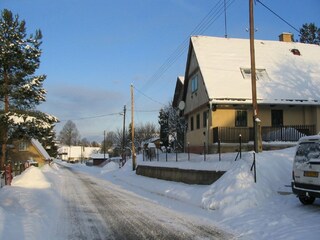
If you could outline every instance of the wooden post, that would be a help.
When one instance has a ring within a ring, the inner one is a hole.
[[[136,157],[134,141],[134,99],[133,84],[131,84],[131,132],[132,148],[132,166],[134,172],[136,168]]]
[[[261,133],[260,126],[260,120],[258,117],[257,95],[256,88],[256,73],[255,58],[254,37],[254,23],[253,4],[253,0],[249,0],[249,12],[250,34],[250,48],[251,70],[251,74],[252,96],[252,106],[253,114],[254,136],[254,151],[258,153],[262,151]]]
[[[125,133],[125,126],[126,110],[126,105],[124,105],[123,114],[123,135],[122,150],[122,160],[126,160],[125,147],[126,143],[125,145],[125,138],[126,140]]]

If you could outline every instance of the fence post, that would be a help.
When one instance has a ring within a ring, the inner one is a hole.
[[[145,150],[144,149],[142,150],[143,156],[143,161],[145,161]]]
[[[176,148],[175,152],[176,150],[176,162],[178,162],[178,152]]]
[[[206,143],[204,141],[203,153],[204,151],[204,161],[206,161]]]
[[[190,150],[189,145],[190,143],[188,141],[187,145],[188,143],[188,162],[190,159]]]
[[[221,161],[221,141],[222,140],[218,139],[218,149],[219,157],[219,161]]]
[[[159,153],[158,148],[156,148],[157,150],[157,161],[159,161]]]
[[[168,161],[167,154],[167,146],[165,147],[166,149],[166,163]]]
[[[242,156],[242,154],[241,156],[242,152],[242,136],[243,135],[239,134],[239,145],[240,151],[239,149],[240,153],[240,160]]]
[[[255,152],[253,152],[253,163],[250,170],[252,171],[254,168],[254,181],[256,184],[256,163]]]
[[[148,148],[148,152],[150,163],[152,160],[152,153],[150,148]]]

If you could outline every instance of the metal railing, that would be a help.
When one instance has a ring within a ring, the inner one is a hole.
[[[262,140],[267,142],[274,141],[298,141],[301,137],[315,134],[315,125],[290,125],[286,126],[282,126],[272,127],[268,126],[264,127],[261,127],[261,132]],[[242,137],[242,142],[248,142],[254,140],[254,129],[251,127],[217,127],[213,129],[213,142],[215,143],[219,141],[219,139],[224,143],[234,143],[238,142],[239,135],[243,136]]]

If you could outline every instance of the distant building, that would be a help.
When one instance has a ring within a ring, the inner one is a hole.
[[[58,148],[58,157],[62,160],[66,161],[75,162],[86,160],[88,160],[92,154],[97,153],[99,153],[100,149],[100,147],[93,147],[75,146],[62,146]]]
[[[96,166],[100,165],[105,162],[108,161],[110,161],[109,156],[109,154],[105,153],[106,154],[102,153],[93,153],[92,155],[91,153],[90,160],[92,160],[92,165]]]

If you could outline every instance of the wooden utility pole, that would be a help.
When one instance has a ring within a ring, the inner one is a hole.
[[[131,133],[132,149],[132,163],[133,171],[135,171],[136,167],[136,155],[135,151],[134,136],[134,131],[135,133],[134,126],[134,99],[133,84],[131,84]]]
[[[123,155],[122,157],[124,161],[126,157],[125,152],[125,144],[126,146],[125,139],[126,139],[125,134],[125,126],[126,110],[126,105],[124,105],[123,114],[123,141],[122,145]]]
[[[249,12],[250,34],[250,47],[251,69],[251,74],[252,96],[252,106],[253,114],[254,136],[254,151],[258,153],[262,151],[261,132],[261,122],[258,116],[257,94],[256,87],[256,73],[255,58],[254,37],[254,17],[253,4],[253,0],[249,0]]]
[[[106,132],[104,129],[104,138],[103,145],[104,151],[103,149],[104,155],[104,161],[105,159],[106,144]]]

